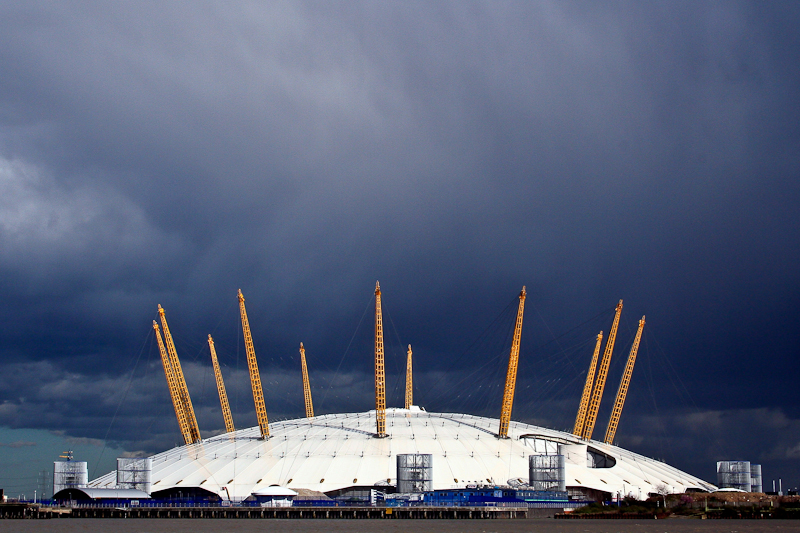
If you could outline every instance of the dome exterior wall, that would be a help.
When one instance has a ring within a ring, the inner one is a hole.
[[[512,421],[507,440],[496,437],[500,421],[495,419],[455,413],[430,413],[414,407],[410,409],[387,409],[386,428],[388,437],[375,437],[375,412],[335,414],[270,423],[270,439],[261,440],[258,426],[205,439],[199,443],[177,447],[152,456],[152,488],[153,492],[174,488],[200,487],[225,499],[242,500],[254,492],[272,485],[325,492],[355,486],[396,485],[396,455],[401,454],[431,454],[433,458],[433,488],[441,489],[478,484],[504,484],[510,479],[528,480],[529,455],[557,454],[560,446],[567,451],[565,471],[567,487],[583,487],[616,495],[643,497],[665,487],[668,492],[683,492],[687,490],[715,490],[714,486],[666,464],[602,442],[582,441],[571,434]],[[90,482],[89,487],[112,488],[116,481],[116,473],[112,472]],[[591,457],[600,457],[600,468],[591,467]]]

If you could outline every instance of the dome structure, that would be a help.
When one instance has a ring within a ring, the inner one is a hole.
[[[276,486],[271,486],[263,488],[257,490],[252,493],[254,496],[265,497],[292,497],[297,496],[298,493],[290,489],[284,487]]]
[[[198,443],[181,446],[152,456],[152,496],[180,491],[186,494],[200,492],[238,501],[271,486],[329,492],[355,487],[396,485],[397,454],[431,454],[433,462],[433,489],[441,489],[486,484],[504,484],[513,479],[528,480],[530,455],[564,455],[566,488],[576,496],[627,496],[642,497],[659,492],[713,491],[715,486],[664,463],[603,442],[582,440],[569,433],[511,421],[507,438],[497,438],[499,419],[454,413],[433,413],[412,405],[411,409],[391,408],[386,410],[386,438],[376,438],[375,411],[326,415],[270,423],[270,438],[262,440],[258,426],[206,438]],[[114,488],[116,481],[116,471],[89,482],[91,488]]]

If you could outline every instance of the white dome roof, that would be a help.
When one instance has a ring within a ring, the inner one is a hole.
[[[270,439],[261,440],[258,426],[215,436],[196,444],[178,447],[152,456],[152,492],[173,488],[201,487],[226,499],[238,500],[271,485],[308,489],[325,492],[357,485],[396,484],[396,455],[417,453],[433,455],[433,485],[435,489],[463,487],[469,484],[504,484],[511,478],[528,479],[528,459],[529,455],[556,454],[559,444],[575,445],[566,447],[566,485],[585,487],[615,494],[645,496],[664,486],[669,492],[683,492],[689,489],[712,490],[716,487],[666,464],[602,442],[582,441],[571,434],[511,421],[508,440],[496,438],[499,420],[465,414],[441,413],[391,408],[386,411],[387,438],[375,438],[375,412],[335,414],[270,423]],[[614,459],[615,465],[609,468],[591,468],[587,466],[586,444],[591,448]],[[116,473],[112,472],[91,482],[90,487],[105,488],[115,486]]]

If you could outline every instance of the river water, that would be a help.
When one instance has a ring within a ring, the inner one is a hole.
[[[768,520],[712,520],[676,519],[636,521],[632,520],[577,520],[559,521],[551,519],[485,520],[350,520],[244,519],[53,519],[49,520],[0,520],[0,531],[43,533],[47,532],[70,533],[74,532],[153,533],[173,532],[180,533],[262,532],[275,533],[410,533],[514,533],[519,532],[542,533],[769,533],[800,533],[800,521]]]

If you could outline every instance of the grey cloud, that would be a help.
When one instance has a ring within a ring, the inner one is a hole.
[[[794,452],[800,439],[800,420],[788,416],[781,408],[759,408],[753,409],[674,411],[657,416],[625,416],[625,422],[630,429],[620,438],[620,445],[626,447],[629,442],[646,455],[663,458],[669,462],[714,482],[716,461],[725,460],[746,460],[762,465],[765,480],[781,477],[795,480],[798,475]]]
[[[238,421],[254,423],[240,345],[235,289],[246,296],[272,417],[301,414],[296,355],[298,342],[305,341],[324,410],[361,410],[370,406],[370,297],[375,278],[381,280],[400,355],[409,341],[417,347],[420,399],[433,408],[493,413],[504,349],[487,342],[468,347],[526,283],[529,293],[517,416],[563,429],[571,423],[594,334],[610,325],[607,315],[555,343],[546,343],[625,297],[625,342],[640,315],[649,316],[642,356],[625,413],[632,422],[658,410],[683,410],[694,401],[703,412],[670,426],[690,443],[699,429],[728,432],[735,418],[760,408],[792,418],[799,415],[778,392],[796,383],[797,260],[800,132],[798,119],[797,9],[791,4],[711,3],[644,4],[528,3],[298,3],[180,4],[29,2],[0,6],[0,285],[4,292],[0,362],[11,378],[0,386],[0,423],[61,429],[78,438],[111,440],[131,450],[157,451],[178,439],[150,328],[157,303],[166,307],[205,435],[222,430],[203,342],[208,332],[218,338]],[[645,448],[658,436],[625,425],[629,441]],[[740,436],[764,457],[772,451]],[[785,457],[798,440],[780,443]]]
[[[31,447],[37,446],[37,442],[21,441],[16,441],[8,443],[0,443],[0,447],[16,448]]]

